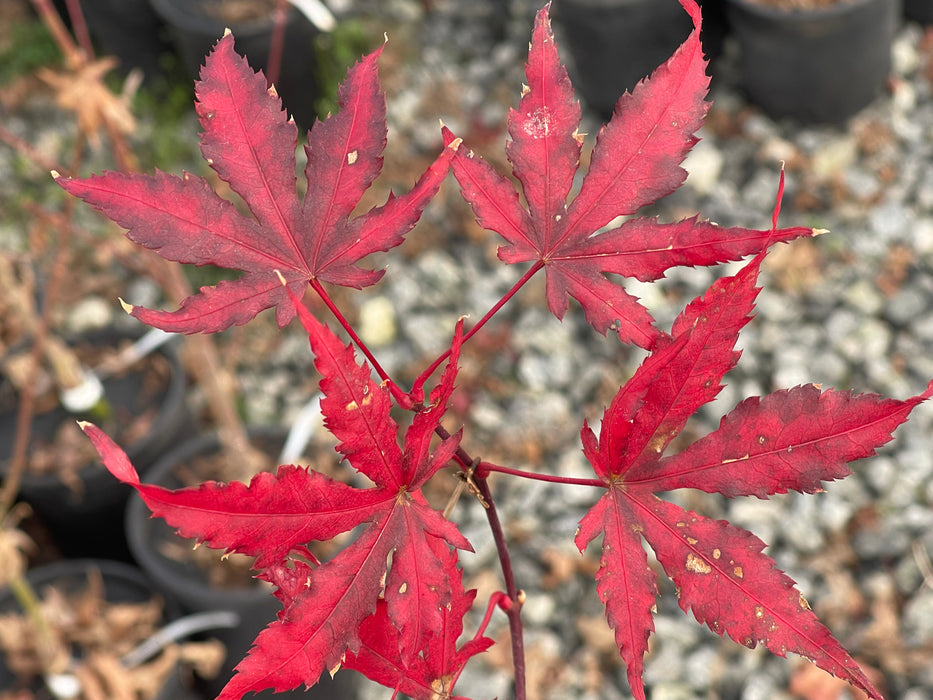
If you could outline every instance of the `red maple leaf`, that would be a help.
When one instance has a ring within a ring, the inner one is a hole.
[[[316,683],[323,671],[338,669],[346,651],[357,653],[361,647],[360,625],[376,610],[380,595],[394,627],[398,658],[407,665],[426,648],[435,648],[437,632],[453,624],[451,608],[462,604],[461,578],[450,548],[472,549],[453,524],[428,505],[419,488],[452,458],[459,445],[459,433],[439,443],[432,453],[430,439],[444,412],[455,383],[463,323],[457,326],[448,364],[427,405],[415,415],[400,447],[397,441],[398,426],[389,415],[391,403],[387,389],[373,380],[368,366],[357,364],[352,346],[344,346],[333,332],[297,303],[299,316],[308,333],[325,396],[320,405],[327,426],[341,441],[337,449],[354,468],[374,482],[372,488],[354,488],[307,469],[289,465],[255,476],[249,484],[208,482],[198,487],[170,490],[142,483],[123,451],[95,426],[83,425],[108,469],[120,480],[135,487],[156,517],[162,517],[184,537],[194,537],[212,547],[254,556],[261,576],[277,586],[276,594],[285,606],[279,617],[262,632],[219,698],[231,699],[268,688],[279,691]],[[361,525],[366,526],[353,543],[329,561],[318,563],[305,546],[311,541],[328,539]]]
[[[693,135],[702,124],[708,105],[705,101],[709,80],[699,37],[701,24],[700,9],[690,0],[680,0],[693,19],[695,29],[673,57],[618,101],[610,122],[600,130],[587,173],[575,198],[568,204],[581,154],[580,112],[565,68],[560,64],[546,6],[537,15],[526,72],[528,82],[517,110],[510,110],[507,154],[527,205],[523,206],[513,184],[463,146],[453,159],[453,171],[480,224],[504,237],[509,244],[499,248],[498,257],[508,264],[531,262],[546,268],[546,295],[550,311],[562,319],[568,307],[567,294],[579,300],[590,325],[603,334],[615,329],[622,340],[650,349],[660,336],[649,313],[636,299],[605,277],[608,273],[650,281],[663,277],[665,270],[678,265],[698,266],[738,260],[776,242],[815,234],[813,229],[799,227],[774,230],[724,228],[695,217],[672,223],[660,223],[654,218],[638,217],[616,224],[617,217],[627,217],[680,187],[687,174],[679,165],[698,139]],[[454,134],[444,129],[445,143],[454,144]]]
[[[378,282],[383,272],[357,267],[360,260],[377,251],[386,251],[401,243],[441,184],[449,169],[450,149],[445,148],[408,194],[390,197],[384,205],[351,219],[355,207],[381,170],[386,137],[385,98],[379,86],[376,64],[382,48],[366,56],[350,70],[338,94],[339,112],[314,125],[307,139],[306,192],[300,200],[296,192],[297,128],[282,109],[281,102],[261,73],[253,73],[245,59],[234,53],[234,38],[229,34],[220,40],[207,58],[196,87],[198,113],[203,130],[200,150],[210,166],[245,202],[253,216],[239,213],[233,203],[218,196],[204,179],[187,174],[180,178],[157,171],[152,176],[111,172],[82,179],[56,178],[62,188],[86,201],[127,230],[127,237],[171,260],[198,265],[210,264],[245,272],[241,278],[201,289],[172,313],[134,307],[130,313],[148,325],[175,332],[213,332],[245,323],[263,310],[274,306],[280,327],[295,317],[293,307],[273,271],[277,270],[286,278],[290,292],[301,294],[310,279],[358,288]]]
[[[449,604],[441,610],[441,624],[429,633],[429,639],[421,654],[406,658],[402,653],[398,630],[391,619],[386,602],[379,600],[376,613],[365,620],[360,629],[361,645],[359,652],[346,655],[344,666],[358,670],[380,684],[417,700],[458,699],[451,693],[459,675],[469,659],[489,648],[493,642],[485,636],[471,639],[458,646],[458,642],[463,630],[463,618],[470,609],[476,594],[476,590],[464,591],[455,553],[435,539],[429,542],[440,560],[446,560],[451,598]]]
[[[582,519],[575,541],[581,552],[595,537],[602,535],[602,556],[596,584],[637,699],[646,697],[641,679],[657,586],[640,539],[647,539],[663,568],[677,586],[680,606],[716,632],[752,648],[761,643],[775,654],[797,653],[877,698],[882,698],[855,662],[812,613],[802,594],[762,551],[766,544],[754,535],[727,522],[708,519],[657,497],[654,493],[689,487],[728,496],[820,491],[822,483],[848,475],[847,462],[873,455],[916,405],[933,395],[933,381],[923,394],[904,401],[805,386],[745,400],[722,420],[719,428],[677,455],[661,456],[691,414],[718,394],[721,379],[739,357],[734,348],[738,333],[750,317],[757,291],[755,284],[761,260],[760,254],[736,276],[722,278],[685,310],[605,411],[597,437],[586,423],[581,434],[586,455],[598,476],[607,484],[607,492]]]

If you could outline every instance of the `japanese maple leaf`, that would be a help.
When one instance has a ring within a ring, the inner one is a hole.
[[[739,331],[748,320],[758,290],[754,286],[761,260],[760,254],[737,275],[718,280],[703,297],[693,301],[604,412],[598,439],[586,423],[581,431],[584,451],[599,478],[606,482],[607,491],[582,519],[575,541],[581,551],[598,536],[602,537],[601,566],[596,576],[598,590],[636,698],[645,699],[641,677],[657,587],[640,539],[644,537],[677,587],[680,606],[716,632],[752,648],[760,643],[776,654],[798,653],[876,698],[881,697],[854,661],[810,610],[805,598],[762,550],[767,545],[754,535],[724,521],[709,519],[656,497],[655,493],[681,488],[693,488],[729,496],[822,491],[822,483],[849,475],[847,462],[873,455],[916,405],[933,395],[933,381],[923,394],[904,401],[805,386],[745,400],[722,420],[719,428],[678,454],[665,457],[662,453],[692,413],[717,395],[722,377],[739,358],[734,346]]]
[[[397,657],[409,664],[445,626],[453,625],[451,586],[461,586],[450,547],[471,549],[470,544],[448,520],[429,506],[419,488],[452,458],[459,445],[459,433],[443,441],[431,452],[431,437],[445,411],[455,381],[463,324],[458,324],[448,364],[437,386],[430,393],[428,406],[415,415],[400,447],[397,441],[398,426],[389,415],[391,401],[387,389],[373,380],[367,364],[357,364],[352,346],[343,346],[337,336],[299,304],[299,315],[308,332],[321,379],[321,409],[327,426],[340,441],[336,448],[354,468],[374,482],[371,488],[355,488],[304,468],[283,464],[275,474],[261,472],[248,484],[207,482],[198,487],[170,490],[142,483],[125,454],[102,431],[88,424],[83,425],[109,470],[120,480],[135,487],[156,517],[162,517],[184,537],[194,537],[210,546],[253,556],[261,577],[275,584],[284,610],[262,633],[219,697],[228,700],[268,688],[279,691],[316,683],[323,671],[339,668],[345,652],[360,652],[360,624],[375,611],[382,594],[386,613],[396,629]],[[311,541],[325,540],[364,524],[355,541],[329,561],[318,563],[305,546]]]
[[[581,115],[565,68],[560,64],[546,6],[537,14],[526,72],[527,80],[518,109],[510,111],[507,154],[527,205],[523,206],[513,184],[463,146],[453,159],[453,171],[480,224],[502,236],[509,244],[499,248],[498,257],[508,264],[531,262],[546,269],[546,297],[551,312],[562,319],[568,307],[567,295],[578,299],[590,324],[602,334],[614,329],[622,340],[650,349],[660,336],[648,311],[623,289],[606,277],[607,272],[648,282],[663,277],[666,270],[677,265],[710,265],[755,253],[772,243],[814,234],[813,228],[791,228],[765,231],[721,227],[694,217],[673,223],[660,223],[654,218],[638,217],[616,224],[617,217],[626,217],[680,187],[687,174],[679,165],[698,139],[693,135],[702,124],[708,105],[704,100],[709,82],[699,36],[701,24],[700,10],[692,0],[680,0],[694,21],[694,30],[674,55],[648,78],[620,98],[609,123],[600,130],[587,173],[575,198],[568,204],[579,162],[583,137],[577,132]],[[454,134],[444,129],[445,142],[454,146]]]
[[[338,94],[339,113],[314,124],[307,140],[306,190],[302,199],[296,193],[297,128],[282,109],[281,102],[261,73],[253,73],[245,59],[234,53],[234,37],[229,34],[220,40],[207,58],[196,87],[198,113],[203,130],[200,149],[208,164],[246,203],[252,216],[241,214],[231,202],[218,196],[204,179],[187,174],[180,178],[158,171],[151,175],[108,173],[83,179],[56,178],[62,188],[86,201],[127,230],[127,237],[171,260],[199,265],[210,264],[245,272],[239,279],[200,289],[172,313],[133,307],[130,313],[149,325],[173,332],[212,332],[247,322],[262,310],[275,306],[278,325],[283,326],[295,316],[286,290],[300,294],[310,279],[358,288],[378,282],[383,272],[364,269],[357,265],[365,256],[399,245],[437,190],[449,167],[450,149],[445,148],[409,193],[394,198],[362,215],[350,218],[365,191],[380,173],[386,137],[385,98],[378,85],[377,62],[381,47],[351,68]],[[272,271],[279,270],[289,284],[285,289]]]
[[[489,648],[493,642],[487,637],[474,638],[458,646],[458,641],[463,631],[463,618],[472,606],[477,591],[464,591],[455,553],[436,538],[429,543],[439,559],[447,559],[445,567],[449,574],[451,601],[442,611],[442,624],[431,632],[422,653],[406,660],[400,652],[399,634],[389,615],[385,601],[379,601],[376,612],[364,621],[361,627],[361,646],[359,652],[346,655],[344,666],[355,669],[384,686],[406,694],[415,700],[437,700],[442,697],[456,700],[459,696],[452,695],[453,688],[460,673],[469,659]]]

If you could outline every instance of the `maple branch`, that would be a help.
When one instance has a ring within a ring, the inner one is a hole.
[[[65,4],[71,21],[73,31],[79,45],[89,59],[94,57],[94,52],[92,43],[82,8],[79,0],[65,0]]]
[[[495,472],[512,475],[523,478],[554,483],[605,488],[607,483],[599,479],[567,477],[538,473],[506,467],[487,462],[480,462],[474,475],[475,478],[485,478],[489,472]]]
[[[504,533],[487,479],[481,477],[474,479],[480,494],[488,505],[484,510],[493,535],[503,574],[507,595],[512,604],[507,610],[502,606],[509,621],[514,673],[515,691],[515,700],[526,700],[525,680],[525,663],[523,643],[523,627],[521,619],[521,610],[525,597],[524,591],[520,591],[516,584],[510,556]]]
[[[368,360],[371,366],[388,388],[397,404],[405,410],[412,410],[415,404],[410,395],[400,389],[383,368],[364,342],[354,330],[352,326],[329,296],[326,290],[316,278],[309,279],[309,284],[319,296],[354,343]]]
[[[462,340],[462,345],[477,332],[544,266],[544,262],[538,259],[503,296],[464,336]],[[451,350],[449,349],[442,353],[415,381],[410,396],[419,401],[423,398],[423,386],[427,380],[440,365],[450,356]]]
[[[519,590],[516,583],[504,531],[485,475],[474,479],[480,497],[484,502],[484,510],[493,536],[505,583],[509,604],[499,604],[509,619],[510,632],[515,680],[515,700],[526,700],[525,684],[525,665],[523,641],[523,629],[520,613],[525,597],[524,591]],[[460,464],[464,472],[476,462],[461,446],[456,450],[455,457]],[[438,425],[434,432],[444,441],[452,436],[443,426]]]
[[[285,33],[285,26],[287,18],[287,0],[277,0],[273,18],[273,29],[270,42],[270,47],[266,75],[268,83],[273,86],[278,84],[281,70]]]
[[[0,125],[0,141],[4,142],[21,154],[30,161],[47,171],[57,171],[65,176],[69,176],[68,171],[64,166],[61,166],[46,156],[37,148],[2,125]]]
[[[73,69],[83,64],[88,58],[76,44],[69,34],[67,28],[50,0],[32,0],[33,7],[52,36],[63,56],[66,66]]]

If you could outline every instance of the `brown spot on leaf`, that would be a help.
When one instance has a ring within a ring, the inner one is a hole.
[[[692,553],[687,554],[686,569],[694,573],[702,574],[706,574],[710,573],[711,569],[710,565]]]

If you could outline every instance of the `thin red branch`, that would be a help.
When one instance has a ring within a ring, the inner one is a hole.
[[[509,621],[515,681],[515,700],[526,700],[525,663],[523,640],[523,629],[520,613],[525,593],[519,590],[516,584],[513,569],[504,531],[495,506],[486,478],[473,478],[483,503],[485,512],[494,540],[503,575],[507,595],[511,605],[499,605],[505,611]],[[460,446],[455,456],[464,472],[476,461]],[[452,435],[442,426],[438,426],[434,432],[442,439],[448,439]]]
[[[496,472],[533,480],[555,483],[603,488],[606,488],[606,483],[598,479],[567,477],[538,473],[505,467],[487,462],[481,462],[477,468],[476,474],[479,478],[483,478],[490,472]]]
[[[94,51],[87,25],[81,6],[80,0],[65,0],[65,2],[75,37],[79,45],[85,53],[86,57],[91,60],[94,56]]]
[[[476,333],[545,265],[541,260],[535,262],[513,286],[505,294],[464,336],[462,340],[463,345]],[[437,358],[414,382],[411,395],[415,401],[423,400],[423,387],[426,381],[433,373],[450,355],[450,348]]]
[[[7,144],[21,154],[28,160],[49,172],[54,171],[59,172],[62,176],[69,177],[70,173],[67,168],[56,163],[47,157],[33,145],[18,136],[2,125],[0,125],[0,140]]]
[[[285,30],[287,20],[288,0],[278,0],[273,17],[273,28],[270,40],[270,47],[266,70],[266,77],[269,84],[273,85],[277,84],[281,73],[281,68],[283,59]]]
[[[32,0],[33,6],[58,46],[64,57],[66,66],[73,69],[82,65],[90,58],[80,50],[68,32],[61,18],[50,0]]]
[[[371,366],[388,388],[397,404],[405,410],[411,410],[415,405],[410,395],[401,390],[384,369],[363,341],[354,330],[351,325],[330,297],[323,285],[317,279],[311,279],[309,283],[311,287],[319,296],[354,343],[360,350],[369,362]]]
[[[523,630],[521,611],[525,593],[517,587],[504,531],[496,509],[493,497],[486,478],[477,478],[475,482],[487,506],[484,510],[491,530],[493,534],[497,552],[502,570],[507,594],[513,605],[505,612],[509,621],[515,684],[515,700],[526,700],[525,664]]]

